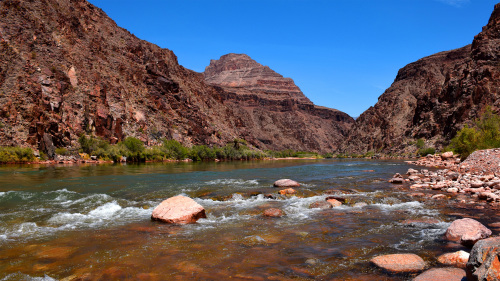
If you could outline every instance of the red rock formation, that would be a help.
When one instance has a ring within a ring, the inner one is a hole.
[[[205,70],[204,75],[207,82],[224,90],[223,97],[224,103],[233,109],[234,115],[238,116],[238,126],[242,132],[252,144],[260,148],[277,150],[288,149],[329,152],[336,150],[350,127],[354,120],[346,114],[337,110],[314,105],[301,91],[290,78],[286,78],[267,67],[256,62],[246,55],[242,54],[228,54],[223,56],[218,60],[212,60]]]
[[[500,241],[500,237],[494,237],[492,238],[484,239],[475,244],[471,251],[469,260],[466,266],[466,270],[467,280],[472,281],[485,280],[489,281],[496,280],[500,280],[500,247],[499,249]]]
[[[400,70],[393,84],[379,98],[378,102],[359,117],[349,133],[349,136],[342,145],[342,150],[352,152],[380,151],[390,153],[414,152],[417,148],[409,144],[420,138],[426,139],[429,146],[443,147],[465,124],[470,123],[482,113],[487,106],[491,106],[494,111],[500,111],[500,68],[498,67],[500,56],[500,4],[497,4],[488,24],[484,27],[482,32],[475,37],[472,44],[459,49],[439,53],[419,60],[406,66]]]
[[[196,144],[223,145],[237,138],[244,138],[251,144],[270,149],[332,150],[347,131],[351,118],[342,113],[317,107],[308,101],[290,79],[284,79],[269,69],[262,70],[267,79],[262,79],[249,89],[253,91],[286,89],[287,96],[294,98],[263,99],[252,95],[240,96],[206,84],[203,75],[186,69],[179,65],[173,52],[137,38],[126,30],[119,27],[100,9],[83,0],[42,0],[38,1],[0,0],[0,145],[29,145],[43,150],[53,155],[54,147],[77,146],[77,137],[83,133],[93,133],[114,143],[128,136],[136,137],[148,144],[158,144],[162,138],[175,139],[186,145]],[[271,108],[275,109],[272,114],[268,113]],[[316,135],[316,131],[326,132]]]

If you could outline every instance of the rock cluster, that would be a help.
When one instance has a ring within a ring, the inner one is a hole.
[[[409,169],[406,174],[407,178],[403,181],[411,184],[410,188],[415,190],[418,189],[430,189],[452,194],[469,194],[471,197],[490,202],[500,202],[500,149],[490,149],[477,151],[473,153],[462,163],[455,163],[447,169],[432,171],[425,169],[419,171],[414,169]],[[433,156],[430,158],[426,156],[425,161],[420,161],[426,165],[434,166],[433,163],[446,161],[440,156]],[[428,161],[428,159],[433,159],[437,162]],[[394,177],[401,178],[397,173]],[[436,198],[444,196],[439,194]],[[392,179],[390,182],[396,183]]]
[[[431,167],[435,168],[448,169],[456,169],[461,160],[451,152],[446,152],[440,155],[434,155],[430,154],[424,157],[423,157],[416,161],[407,161],[407,163],[419,166]]]

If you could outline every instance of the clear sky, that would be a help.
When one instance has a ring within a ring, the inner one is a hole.
[[[497,1],[487,0],[139,0],[90,0],[91,3],[102,9],[119,25],[138,37],[174,51],[182,66],[202,73],[211,60],[228,53],[245,53],[261,64],[266,65],[286,77],[292,78],[308,98],[316,104],[341,110],[355,117],[376,103],[378,98],[392,83],[399,69],[409,63],[437,52],[459,48],[471,43],[474,37],[487,22]]]

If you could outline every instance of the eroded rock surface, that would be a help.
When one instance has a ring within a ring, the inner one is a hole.
[[[464,218],[453,221],[451,225],[448,228],[445,234],[446,239],[459,242],[464,245],[471,246],[475,244],[478,240],[488,238],[493,232],[479,222],[473,219],[468,218]]]
[[[496,280],[500,280],[500,262],[499,258],[500,252],[500,237],[494,237],[486,239],[480,241],[475,244],[471,251],[469,260],[466,267],[467,279],[469,281],[476,281],[480,280],[485,281]]]
[[[379,98],[377,103],[366,111],[358,118],[341,147],[344,151],[359,153],[369,151],[379,151],[387,153],[414,153],[417,149],[416,140],[422,138],[426,140],[426,146],[440,148],[448,144],[449,140],[466,124],[471,124],[489,105],[496,112],[500,111],[500,69],[498,65],[500,57],[500,4],[497,3],[488,23],[474,39],[470,45],[454,50],[438,53],[409,64],[400,69],[392,85]]]
[[[337,149],[340,141],[344,139],[354,120],[346,114],[337,110],[314,105],[302,92],[290,78],[285,78],[268,67],[260,64],[244,54],[228,54],[223,56],[218,60],[212,60],[205,70],[204,75],[207,83],[224,89],[224,103],[233,109],[234,114],[239,117],[237,126],[250,137],[246,139],[259,148],[279,150],[286,149],[313,151],[333,151]]]

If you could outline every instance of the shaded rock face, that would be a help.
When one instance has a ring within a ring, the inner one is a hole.
[[[494,237],[479,241],[475,244],[471,251],[469,260],[466,267],[467,280],[471,281],[484,280],[500,280],[500,262],[499,258],[500,254],[500,237]]]
[[[236,118],[228,107],[222,103],[219,91],[206,84],[202,75],[184,68],[178,64],[176,56],[171,51],[139,39],[117,25],[100,9],[83,0],[55,0],[33,1],[9,0],[0,2],[0,144],[5,145],[20,145],[25,143],[38,148],[50,147],[43,138],[48,134],[55,147],[75,145],[78,135],[82,133],[92,133],[114,142],[133,135],[148,144],[156,144],[163,137],[176,139],[185,144],[224,144],[241,136],[237,129]]]
[[[238,117],[238,128],[250,143],[259,148],[277,150],[290,149],[323,152],[330,152],[336,150],[343,139],[354,120],[346,114],[337,110],[314,105],[301,91],[290,78],[285,78],[268,67],[260,64],[243,54],[230,54],[222,56],[219,60],[212,60],[204,73],[205,79],[209,84],[222,88],[224,104],[233,109],[233,114]]]
[[[410,142],[420,138],[426,139],[429,146],[442,147],[466,124],[470,124],[490,105],[495,112],[500,112],[500,100],[499,96],[500,82],[500,70],[498,66],[500,55],[500,4],[497,4],[488,23],[480,34],[475,37],[472,44],[459,49],[443,52],[418,60],[400,69],[394,82],[379,98],[378,102],[359,117],[341,146],[341,150],[349,152],[378,151],[400,153],[416,151],[416,146],[408,147]]]

